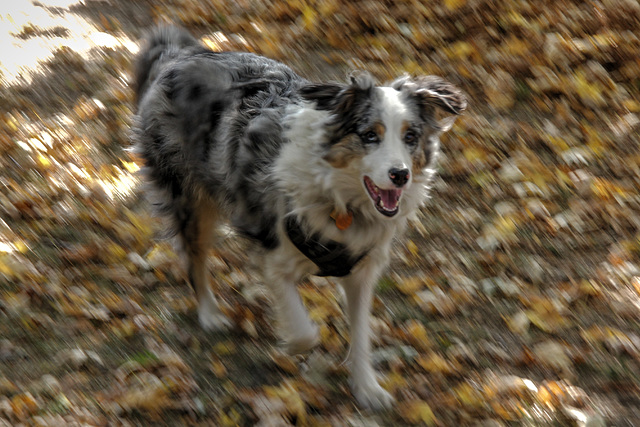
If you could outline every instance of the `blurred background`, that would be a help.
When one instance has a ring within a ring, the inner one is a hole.
[[[120,425],[503,426],[632,426],[640,424],[640,152],[640,5],[634,0],[577,1],[383,0],[170,0],[24,0],[0,6],[0,426]],[[151,216],[138,182],[139,161],[127,152],[132,115],[131,64],[145,31],[159,22],[185,26],[212,49],[250,51],[283,61],[310,81],[344,80],[349,70],[367,69],[383,83],[403,73],[440,75],[468,93],[470,108],[443,137],[443,153],[431,200],[398,249],[392,268],[380,283],[372,320],[376,338],[375,360],[385,386],[399,401],[393,409],[379,414],[358,411],[348,390],[344,359],[349,341],[339,291],[330,280],[311,278],[300,290],[321,330],[322,344],[310,354],[293,358],[280,353],[270,319],[268,297],[240,242],[229,238],[211,254],[212,285],[236,326],[229,333],[207,334],[198,327],[193,297],[169,242],[157,238],[162,225]]]

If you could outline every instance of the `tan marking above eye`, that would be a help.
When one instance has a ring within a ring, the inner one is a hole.
[[[411,126],[411,125],[412,124],[405,120],[404,122],[403,120],[401,131],[401,135],[404,136]]]
[[[382,139],[383,141],[386,130],[385,126],[381,123],[375,123],[372,129],[378,136],[381,141]]]

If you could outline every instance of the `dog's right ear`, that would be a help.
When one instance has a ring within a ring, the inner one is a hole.
[[[315,102],[318,109],[325,110],[334,110],[339,103],[339,95],[347,90],[347,85],[335,83],[314,83],[302,87],[299,92],[303,98],[308,101]]]
[[[350,84],[330,83],[314,83],[304,86],[300,90],[301,96],[306,100],[315,102],[318,109],[332,111],[339,113],[345,110],[349,110],[358,100],[369,96],[372,90],[375,86],[375,82],[373,78],[369,73],[362,71],[355,71],[350,74]]]

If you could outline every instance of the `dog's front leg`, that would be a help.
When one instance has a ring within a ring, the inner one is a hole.
[[[304,306],[296,287],[296,283],[299,275],[291,271],[290,263],[291,257],[274,254],[266,259],[265,274],[265,279],[271,291],[271,298],[278,328],[278,334],[283,342],[284,350],[290,354],[296,354],[304,352],[316,346],[320,340],[318,327],[309,317],[307,310]]]
[[[371,362],[370,323],[370,312],[372,303],[374,287],[382,269],[380,265],[375,265],[371,262],[363,262],[348,276],[343,281],[347,302],[347,313],[350,325],[351,345],[348,360],[351,375],[350,382],[352,393],[360,405],[366,408],[377,409],[389,408],[394,400],[391,394],[382,388],[379,384]]]

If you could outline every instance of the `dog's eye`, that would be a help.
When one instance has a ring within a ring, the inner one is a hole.
[[[418,138],[415,132],[411,131],[408,131],[405,133],[404,140],[407,145],[416,145],[417,143]]]
[[[379,138],[376,132],[372,131],[368,131],[370,132],[366,132],[363,136],[364,141],[367,143],[375,143],[379,142]]]

